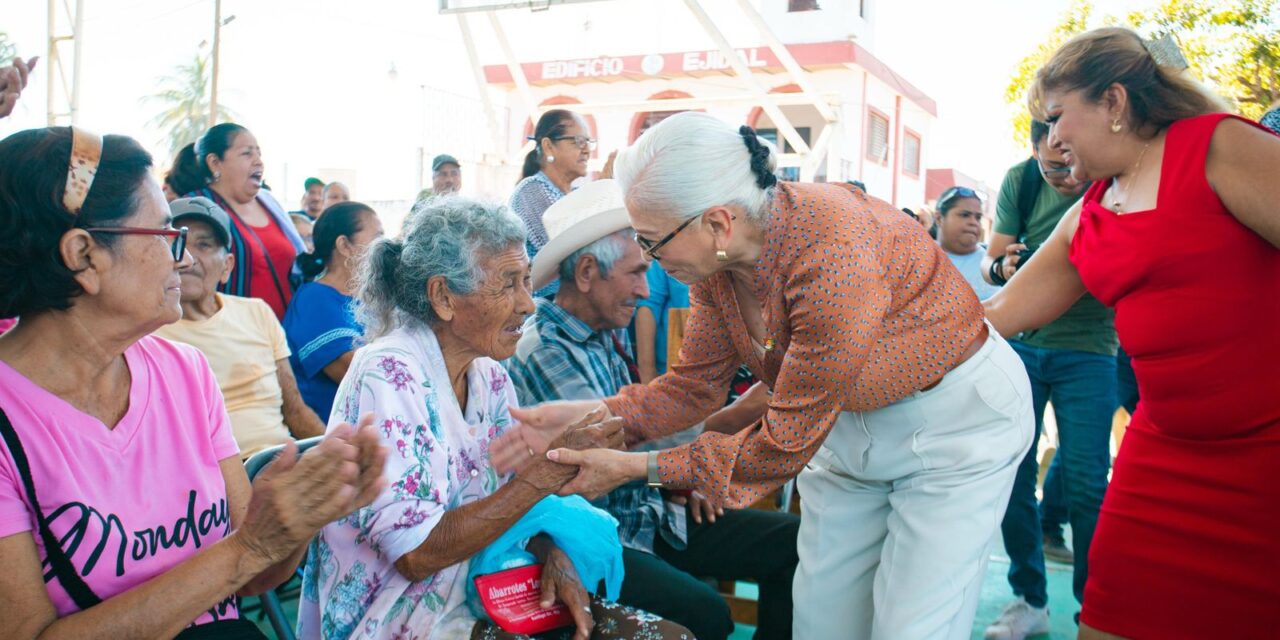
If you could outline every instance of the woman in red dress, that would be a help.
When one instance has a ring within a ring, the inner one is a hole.
[[[1083,34],[1064,45],[1038,74],[1030,99],[1033,115],[1051,125],[1050,144],[1064,153],[1077,180],[1094,182],[1078,208],[1064,217],[1051,239],[987,307],[990,320],[1005,335],[1048,323],[1086,291],[1115,309],[1117,334],[1133,362],[1141,397],[1117,459],[1092,546],[1079,638],[1275,638],[1280,632],[1276,615],[1280,602],[1280,400],[1280,182],[1280,139],[1249,121],[1223,114],[1216,101],[1178,71],[1158,65],[1135,34],[1123,29],[1101,29]]]

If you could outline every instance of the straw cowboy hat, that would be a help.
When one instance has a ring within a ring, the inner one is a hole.
[[[631,223],[625,208],[622,192],[616,181],[611,179],[601,179],[589,183],[565,195],[545,211],[543,221],[549,240],[537,253],[532,263],[532,285],[534,290],[541,289],[559,277],[559,264],[577,250],[613,233],[630,227]]]

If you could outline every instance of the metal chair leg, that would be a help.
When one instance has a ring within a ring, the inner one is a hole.
[[[297,640],[294,632],[283,610],[279,597],[275,591],[271,590],[260,596],[262,607],[276,635],[278,640]]]

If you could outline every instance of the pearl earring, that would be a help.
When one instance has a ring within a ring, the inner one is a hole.
[[[1118,118],[1114,120],[1110,128],[1113,133],[1119,133],[1123,128]]]
[[[719,262],[727,262],[728,260],[727,252],[723,250],[718,250],[716,253],[716,260]]]
[[[555,156],[548,156],[547,159],[548,163],[554,163],[555,161]]]

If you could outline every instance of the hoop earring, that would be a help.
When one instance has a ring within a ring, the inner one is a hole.
[[[717,250],[716,253],[716,260],[719,262],[727,262],[728,260],[727,252],[723,250]]]
[[[1124,127],[1120,123],[1118,118],[1112,122],[1110,129],[1114,133],[1120,133]]]

